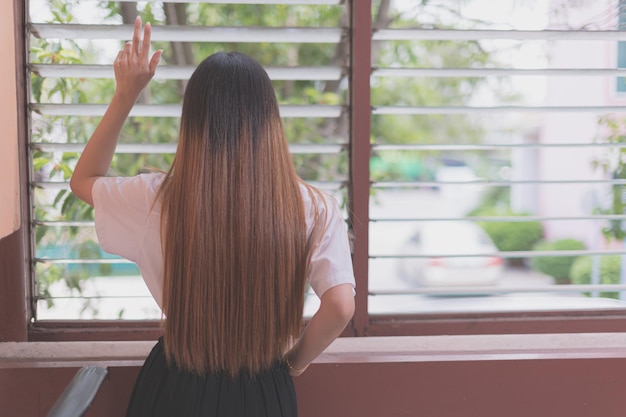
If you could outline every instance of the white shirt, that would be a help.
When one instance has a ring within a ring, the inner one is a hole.
[[[102,177],[95,181],[92,191],[95,213],[95,223],[97,235],[101,246],[107,252],[121,256],[137,264],[147,286],[158,305],[162,307],[163,259],[161,240],[161,205],[154,200],[165,174],[160,173],[140,174],[134,177]],[[355,282],[346,227],[336,200],[331,196],[327,196],[326,204],[319,204],[321,219],[326,209],[326,226],[322,237],[312,253],[308,279],[312,288],[319,297],[331,287],[346,283],[355,286]],[[310,194],[301,185],[307,228],[310,232],[314,219],[314,213]]]

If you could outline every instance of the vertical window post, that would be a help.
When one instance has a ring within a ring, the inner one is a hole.
[[[351,38],[350,111],[350,184],[349,197],[350,229],[354,235],[353,256],[357,288],[356,301],[356,308],[353,325],[357,336],[363,336],[369,321],[368,312],[368,258],[369,200],[370,178],[369,166],[370,156],[370,133],[371,109],[370,100],[371,50],[372,20],[371,0],[352,0],[350,4]]]
[[[7,52],[8,66],[14,59],[15,77],[15,84],[5,79],[0,84],[8,83],[8,88],[0,88],[9,93],[9,97],[4,97],[4,102],[11,106],[16,106],[14,111],[10,112],[5,110],[4,114],[8,118],[7,123],[17,123],[17,137],[7,139],[17,141],[19,152],[20,186],[22,193],[20,197],[21,215],[20,228],[16,231],[0,240],[0,341],[27,341],[28,312],[27,297],[28,268],[30,256],[28,254],[28,198],[27,194],[28,187],[26,171],[27,162],[25,141],[25,68],[24,64],[25,40],[23,35],[25,6],[23,0],[13,0],[12,13],[8,13],[0,19],[0,25],[3,29],[3,44],[0,50]],[[14,48],[8,47],[8,42],[14,42]],[[10,95],[14,95],[16,100],[11,100]]]

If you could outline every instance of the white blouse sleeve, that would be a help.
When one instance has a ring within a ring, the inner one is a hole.
[[[325,291],[335,286],[343,284],[349,284],[355,287],[355,280],[353,270],[352,261],[346,225],[339,208],[337,202],[333,197],[329,197],[326,201],[326,227],[318,244],[311,255],[311,262],[309,270],[309,281],[312,288],[317,295],[321,297]]]
[[[133,177],[102,177],[95,181],[92,191],[95,213],[95,223],[96,231],[100,245],[107,252],[121,256],[136,263],[140,250],[140,246],[146,231],[146,226],[156,193],[154,185],[155,174],[143,174]]]

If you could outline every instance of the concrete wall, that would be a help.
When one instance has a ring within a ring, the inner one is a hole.
[[[622,417],[626,415],[626,404],[623,393],[626,382],[626,333],[581,333],[577,334],[481,335],[340,338],[333,343],[302,376],[295,378],[300,417],[379,417],[409,416],[439,417]],[[111,417],[123,415],[140,366],[154,342],[50,342],[0,343],[0,416],[44,417],[80,367],[88,364],[108,367],[109,374],[86,417]]]
[[[626,95],[616,92],[616,77],[578,76],[550,77],[548,84],[546,106],[626,106]],[[541,186],[539,198],[540,203],[539,214],[546,216],[561,216],[566,217],[589,216],[601,205],[607,208],[610,203],[610,186],[598,184],[554,184]],[[600,169],[594,169],[594,160],[607,156],[608,148],[570,147],[552,147],[539,150],[539,178],[545,180],[600,180],[608,178]],[[554,144],[586,144],[602,141],[604,134],[599,127],[598,118],[610,111],[589,112],[549,112],[543,115],[540,136],[540,142]],[[550,68],[616,68],[617,41],[582,41],[562,40],[549,43],[548,52]],[[592,21],[596,30],[615,30],[618,3],[614,0],[578,2],[577,7],[567,7],[571,2],[564,0],[551,0],[551,10],[555,11],[551,16],[550,29],[578,28]],[[557,221],[544,223],[547,239],[573,238],[583,240],[590,249],[599,249],[602,244],[601,229],[605,226],[605,222],[579,221]]]
[[[16,65],[15,37],[14,33],[15,29],[12,8],[10,7],[0,14],[0,56],[2,56],[2,65],[0,65],[0,193],[0,238],[4,237],[17,230],[20,225],[18,167],[18,128],[16,104],[17,100],[16,77],[15,71]]]
[[[300,417],[393,417],[397,416],[460,417],[623,417],[626,413],[623,389],[626,384],[626,358],[606,359],[499,360],[489,361],[455,361],[376,363],[315,364],[302,376],[296,379],[296,385]],[[44,417],[79,368],[73,367],[53,368],[0,369],[0,414],[9,417]],[[86,417],[108,417],[123,416],[139,367],[110,367],[109,373]]]

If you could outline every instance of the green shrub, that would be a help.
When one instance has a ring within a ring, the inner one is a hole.
[[[499,251],[530,251],[543,237],[543,228],[540,222],[536,221],[525,221],[495,222],[481,222],[481,225],[493,241]],[[522,264],[522,258],[512,258],[508,260],[509,264],[516,265]],[[523,216],[526,214],[507,212],[505,213],[497,213],[497,215],[504,216]]]
[[[610,285],[611,284],[620,284],[621,255],[609,255],[600,257],[600,284]],[[570,274],[572,283],[579,285],[591,284],[592,262],[592,256],[581,256],[573,263]],[[601,292],[600,297],[619,299],[619,292]],[[588,292],[584,294],[590,295]]]
[[[530,264],[532,269],[542,272],[553,277],[557,284],[566,284],[570,282],[570,273],[572,265],[579,256],[555,256],[553,257],[540,257],[532,258]],[[544,241],[540,242],[534,246],[533,250],[538,251],[580,250],[584,250],[585,246],[583,242],[573,239],[562,239],[551,242]]]
[[[493,215],[504,211],[507,212],[511,212],[510,207],[510,191],[509,187],[492,187],[482,193],[479,205],[465,215],[469,217],[476,216]]]

